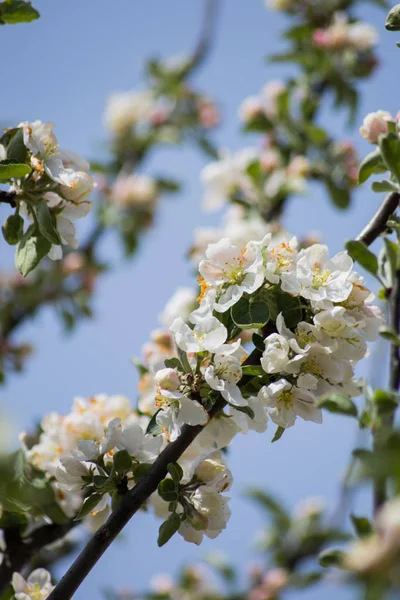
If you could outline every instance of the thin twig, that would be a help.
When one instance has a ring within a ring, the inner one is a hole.
[[[399,193],[394,192],[387,195],[382,203],[374,215],[366,226],[362,231],[357,238],[357,240],[362,242],[368,246],[374,242],[376,238],[386,230],[388,221],[399,205],[400,197]]]
[[[212,44],[215,38],[215,34],[217,23],[217,16],[219,8],[220,0],[205,0],[204,14],[202,28],[198,42],[192,55],[191,64],[191,74],[203,62],[211,50]]]

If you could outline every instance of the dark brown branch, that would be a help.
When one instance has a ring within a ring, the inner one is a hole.
[[[16,194],[12,192],[8,192],[6,191],[0,190],[0,203],[1,203],[7,204],[14,208],[16,205],[15,198]]]
[[[356,239],[368,246],[371,244],[386,230],[388,221],[399,205],[400,197],[399,193],[394,192],[387,195],[385,199],[372,218]]]
[[[31,535],[25,538],[21,536],[19,529],[14,528],[4,529],[4,533],[6,545],[6,549],[0,569],[0,598],[9,585],[12,578],[12,574],[16,571],[21,571],[28,562],[41,550],[46,546],[61,539],[73,528],[79,523],[75,521],[70,521],[63,525],[58,525],[54,524],[41,527],[37,530],[33,531]]]
[[[196,437],[204,429],[201,425],[193,427],[187,425],[182,428],[182,433],[176,441],[167,445],[148,472],[133,489],[124,495],[120,504],[107,521],[94,535],[50,595],[47,600],[69,600],[101,557],[132,517],[156,490],[159,483],[166,476],[168,464],[178,460]],[[226,403],[221,397],[209,412],[210,420],[222,410]]]

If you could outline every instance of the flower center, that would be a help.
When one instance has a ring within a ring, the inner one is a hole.
[[[280,395],[278,401],[278,410],[280,410],[283,408],[288,409],[292,408],[294,404],[294,400],[292,392],[289,390],[284,390]]]
[[[325,285],[327,280],[330,275],[330,271],[327,269],[322,268],[320,264],[316,263],[314,266],[313,273],[312,288],[316,290],[321,287]]]
[[[36,582],[32,585],[28,586],[26,591],[29,595],[32,600],[41,600],[45,597],[44,596],[41,590],[40,584]]]

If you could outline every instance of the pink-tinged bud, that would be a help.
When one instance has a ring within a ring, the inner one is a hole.
[[[267,572],[264,576],[262,580],[262,586],[267,589],[271,596],[274,596],[286,586],[288,582],[288,574],[286,570],[280,568],[276,568]]]
[[[113,201],[120,207],[125,208],[137,206],[140,207],[148,206],[154,204],[157,197],[157,187],[153,179],[145,175],[136,174],[128,176],[120,175],[115,181],[111,190],[111,196]]]
[[[158,371],[155,375],[155,384],[165,390],[174,391],[178,390],[178,389],[181,384],[180,378],[176,370],[172,368],[165,368]]]
[[[258,117],[264,115],[264,110],[262,106],[260,98],[257,96],[250,96],[243,101],[239,109],[239,117],[242,122],[246,123],[250,122],[254,120]]]
[[[328,33],[324,30],[322,29],[318,29],[313,32],[312,38],[315,45],[322,48],[327,47],[330,45],[330,37]]]
[[[70,275],[79,271],[83,269],[85,265],[85,258],[83,254],[79,252],[72,252],[67,254],[64,259],[62,265],[63,273],[66,275]]]
[[[153,111],[150,118],[150,121],[153,126],[159,126],[165,124],[167,121],[169,116],[168,111],[162,108],[158,108]]]
[[[295,156],[291,161],[287,169],[287,174],[294,177],[305,177],[309,174],[310,170],[310,166],[309,162],[306,157],[302,156]]]
[[[215,127],[219,123],[220,119],[220,115],[217,106],[208,98],[201,98],[198,100],[199,120],[203,127],[208,128]]]
[[[260,165],[263,170],[268,171],[273,171],[280,167],[281,162],[280,155],[276,150],[270,149],[263,152],[260,157]]]
[[[364,119],[362,127],[360,129],[360,134],[369,142],[373,144],[377,144],[380,135],[388,132],[388,121],[394,121],[392,116],[389,112],[380,110],[375,112],[369,113]]]

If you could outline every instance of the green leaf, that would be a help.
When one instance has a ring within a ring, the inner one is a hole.
[[[179,484],[184,474],[181,466],[177,463],[169,463],[167,467],[168,471],[170,474],[173,480],[176,484]]]
[[[255,414],[254,413],[250,406],[241,406],[233,405],[236,411],[237,410],[245,414],[251,419],[254,419]]]
[[[59,234],[57,230],[55,221],[49,210],[49,209],[45,200],[41,200],[37,206],[37,214],[39,229],[42,235],[52,244],[61,245],[61,239]]]
[[[265,371],[263,369],[260,365],[246,365],[242,366],[242,371],[244,375],[248,375],[259,376],[265,375]]]
[[[171,479],[163,479],[159,484],[157,489],[159,494],[161,498],[167,502],[171,502],[178,499],[178,491],[176,483]]]
[[[378,174],[386,172],[387,168],[383,161],[379,148],[367,155],[362,162],[359,169],[359,184],[364,183],[368,178],[374,174]]]
[[[27,154],[27,149],[25,146],[23,136],[23,130],[20,128],[15,128],[6,133],[5,137],[8,142],[6,147],[7,159],[22,164],[26,162]]]
[[[143,476],[147,474],[150,469],[151,469],[152,465],[151,463],[138,463],[133,469],[133,477],[135,481],[136,481],[140,480]]]
[[[348,397],[344,395],[337,393],[329,393],[324,395],[317,399],[316,405],[318,408],[322,408],[332,413],[353,416],[357,417],[357,408],[353,401]]]
[[[261,167],[260,161],[258,160],[254,160],[247,166],[246,171],[247,174],[254,183],[257,186],[261,185],[263,181],[264,177]]]
[[[8,216],[2,227],[3,236],[6,242],[11,245],[15,245],[19,242],[23,235],[24,221],[22,217],[17,214]]]
[[[373,533],[373,529],[369,520],[365,517],[358,517],[350,513],[350,518],[354,527],[355,531],[359,537],[365,537]]]
[[[178,530],[180,526],[181,520],[180,516],[176,513],[172,513],[167,520],[162,523],[159,529],[159,533],[157,543],[160,548],[167,543],[171,538]]]
[[[289,529],[291,520],[289,514],[282,508],[282,503],[266,492],[254,488],[247,491],[247,495],[257,503],[260,507],[264,509],[277,525],[279,529],[285,530]]]
[[[319,564],[325,568],[330,567],[339,567],[342,563],[344,555],[343,551],[336,549],[329,549],[320,553],[318,560]]]
[[[247,122],[243,130],[247,132],[251,132],[264,133],[270,131],[273,127],[272,122],[262,113],[258,113],[260,114],[255,115],[252,119]]]
[[[32,3],[22,0],[6,0],[0,4],[0,11],[3,21],[7,24],[27,23],[37,19],[40,17],[39,12],[30,4]]]
[[[98,504],[104,495],[99,493],[94,493],[85,499],[83,504],[74,520],[77,521],[82,519],[92,512]]]
[[[122,449],[115,453],[113,459],[113,464],[114,468],[117,473],[126,473],[132,469],[132,459],[129,453],[126,449]]]
[[[384,162],[393,175],[395,176],[398,182],[400,182],[400,141],[397,135],[392,133],[388,133],[383,135],[379,136],[379,145]]]
[[[357,262],[368,272],[375,276],[377,275],[378,271],[378,259],[363,243],[358,241],[353,240],[347,242],[345,246],[349,254],[353,260]]]
[[[183,371],[183,368],[181,363],[179,359],[175,357],[171,358],[169,358],[164,361],[164,364],[166,368],[173,368]]]
[[[6,181],[12,179],[20,179],[28,175],[31,171],[31,167],[24,163],[19,163],[13,160],[5,160],[0,162],[0,181]]]
[[[236,325],[242,329],[251,329],[253,328],[258,329],[264,326],[269,321],[270,315],[268,304],[260,300],[254,299],[251,297],[247,298],[243,296],[231,309],[231,316]]]
[[[381,327],[379,331],[380,335],[385,339],[386,339],[396,346],[400,347],[400,338],[393,329],[392,329],[388,327]]]
[[[192,375],[193,374],[192,369],[188,360],[186,352],[177,346],[177,350],[178,356],[184,371],[185,372]]]
[[[400,4],[397,4],[390,10],[386,18],[385,26],[387,30],[392,31],[400,31]]]
[[[399,186],[387,180],[383,180],[381,181],[377,181],[373,182],[371,187],[374,192],[399,192]]]
[[[326,177],[325,182],[328,192],[335,206],[340,209],[345,209],[349,207],[350,201],[350,193],[348,187],[341,187],[336,184],[330,177]]]
[[[215,147],[206,137],[201,136],[197,138],[197,142],[200,148],[206,155],[215,160],[217,160],[220,158],[217,150]]]
[[[181,184],[177,181],[171,179],[165,178],[157,178],[156,180],[156,184],[159,191],[163,193],[174,193],[179,192],[181,188]]]
[[[146,434],[150,434],[154,436],[158,436],[158,435],[162,434],[162,430],[158,424],[156,420],[157,415],[161,409],[159,409],[152,417],[148,424],[146,431]]]
[[[394,412],[398,405],[398,397],[394,392],[381,389],[376,389],[373,394],[372,401],[375,405],[377,409],[379,415],[390,414]]]
[[[278,426],[273,437],[271,441],[271,443],[273,443],[277,441],[281,438],[285,431],[285,428]]]
[[[302,303],[300,298],[292,296],[286,293],[279,293],[276,299],[276,304],[277,314],[282,313],[286,326],[291,329],[295,328],[298,323],[302,320],[303,316]]]
[[[36,225],[32,225],[28,229],[18,244],[16,251],[16,255],[15,259],[16,267],[23,276],[28,275],[40,262],[48,253],[51,249],[51,245],[50,241],[43,237],[37,229]]]
[[[255,347],[263,352],[265,349],[265,345],[263,337],[259,335],[256,333],[254,333],[252,337],[252,341]]]

